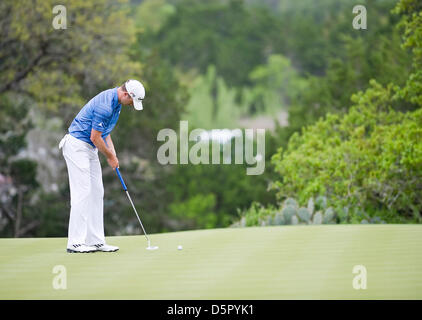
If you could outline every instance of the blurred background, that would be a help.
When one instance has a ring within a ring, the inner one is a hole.
[[[67,29],[53,29],[55,0],[1,0],[0,9],[0,237],[67,237],[70,198],[66,165],[58,144],[75,116],[88,100],[103,90],[119,86],[129,78],[139,79],[146,87],[143,112],[124,107],[112,136],[123,175],[146,228],[150,233],[209,228],[283,224],[339,223],[422,223],[422,4],[417,0],[341,0],[212,0],[128,0],[60,1],[66,9]],[[161,165],[157,160],[157,150],[163,142],[156,141],[159,130],[170,127],[178,133],[180,120],[189,120],[189,129],[266,128],[264,174],[255,176],[246,175],[246,165]],[[101,155],[105,192],[105,230],[107,236],[141,233],[137,220],[114,172]],[[353,29],[353,6],[363,4],[367,11],[367,29]]]

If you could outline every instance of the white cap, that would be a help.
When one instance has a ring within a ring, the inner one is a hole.
[[[132,80],[126,80],[125,86],[128,93],[129,93],[133,100],[133,105],[136,110],[143,110],[142,100],[144,99],[145,95],[145,91],[144,87],[140,81],[130,79]]]

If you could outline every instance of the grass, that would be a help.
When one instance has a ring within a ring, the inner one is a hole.
[[[391,299],[422,299],[422,225],[322,225],[318,226],[292,226],[221,229],[179,232],[151,235],[151,244],[159,246],[157,251],[145,251],[147,243],[143,236],[108,237],[106,241],[121,248],[114,253],[67,254],[65,250],[67,239],[60,238],[0,239],[0,299],[189,299]],[[353,278],[357,275],[352,273],[354,265],[364,265],[367,271],[367,290],[357,290],[352,287]],[[52,271],[56,265],[63,265],[66,270],[66,290],[53,289],[53,279],[59,275]],[[179,244],[183,246],[183,251],[176,250]]]

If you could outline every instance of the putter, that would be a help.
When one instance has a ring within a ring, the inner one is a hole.
[[[129,200],[134,210],[138,220],[141,226],[148,243],[148,247],[145,249],[150,250],[157,250],[158,248],[158,246],[151,246],[149,237],[148,236],[143,225],[131,198],[127,188],[122,177],[118,168],[115,169],[119,178],[123,188],[126,193]]]

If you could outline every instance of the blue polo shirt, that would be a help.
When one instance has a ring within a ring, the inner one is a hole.
[[[88,143],[94,147],[95,147],[90,138],[92,129],[102,132],[102,139],[106,138],[114,128],[118,120],[122,105],[118,101],[117,87],[106,90],[100,93],[91,99],[80,111],[72,122],[68,130],[69,134],[76,138]]]

